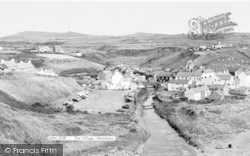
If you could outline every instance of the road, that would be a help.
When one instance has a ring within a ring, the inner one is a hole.
[[[197,155],[191,146],[188,145],[182,138],[178,136],[177,132],[173,130],[167,122],[167,121],[160,118],[154,111],[154,109],[147,109],[149,110],[144,110],[145,114],[144,119],[146,123],[146,126],[151,135],[144,148],[143,149],[142,156],[195,156]],[[150,105],[152,102],[152,97],[149,97],[147,101],[143,104],[146,105]]]

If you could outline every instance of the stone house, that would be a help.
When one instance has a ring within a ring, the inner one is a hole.
[[[168,86],[168,91],[177,91],[181,89],[186,89],[192,82],[191,80],[187,80],[177,79],[178,80],[171,79],[170,81],[169,79]]]
[[[250,87],[250,71],[245,71],[247,72],[241,72],[238,76],[239,81],[239,85],[243,87]]]
[[[112,77],[113,73],[109,70],[104,70],[100,72],[99,72],[97,76],[98,81],[99,80],[103,80],[109,82],[111,82]]]
[[[207,97],[211,94],[211,92],[207,86],[201,86],[199,87],[188,89],[184,92],[184,96],[188,98],[188,100],[193,100],[198,101],[203,99]]]

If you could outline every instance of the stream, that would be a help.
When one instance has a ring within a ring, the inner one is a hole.
[[[196,152],[194,151],[192,147],[185,142],[178,134],[175,130],[172,129],[166,120],[162,119],[155,113],[154,109],[146,109],[148,110],[144,110],[144,114],[143,118],[146,124],[147,129],[150,133],[150,137],[145,146],[143,149],[142,156],[197,156]],[[152,97],[151,95],[143,105],[149,105],[153,102]]]

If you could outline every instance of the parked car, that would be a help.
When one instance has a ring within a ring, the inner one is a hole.
[[[229,89],[229,93],[233,95],[240,96],[247,96],[243,91],[237,90],[232,90],[234,89],[230,90]]]
[[[80,98],[85,99],[87,98],[87,95],[83,95],[79,96]]]
[[[131,107],[128,105],[123,105],[122,108],[125,109],[129,109]]]
[[[78,96],[74,98],[73,97],[72,101],[77,102],[78,102],[82,99]]]
[[[74,103],[70,100],[69,100],[65,102],[64,101],[63,106],[67,106],[72,104]]]

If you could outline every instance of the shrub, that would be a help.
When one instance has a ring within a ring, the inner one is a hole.
[[[66,108],[66,112],[71,113],[75,110],[73,110],[74,108],[74,106],[72,105],[68,105]]]
[[[118,109],[118,110],[115,111],[117,112],[126,112],[126,111],[122,109]]]
[[[134,129],[130,129],[129,132],[133,133],[137,132],[137,129],[133,128]]]

